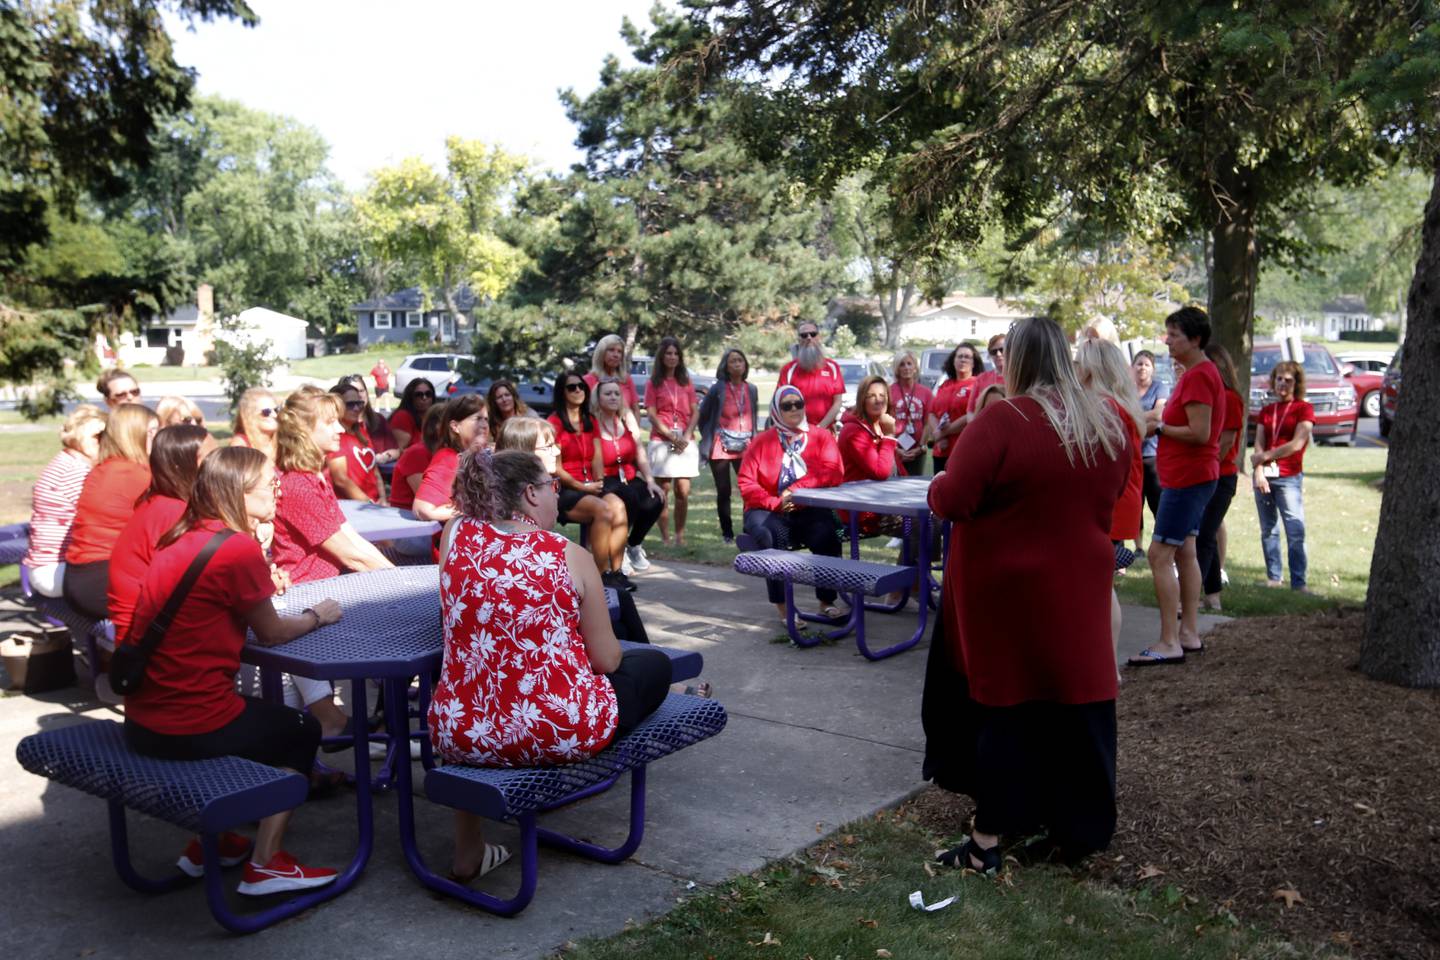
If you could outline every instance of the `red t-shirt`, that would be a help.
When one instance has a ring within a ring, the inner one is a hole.
[[[435,506],[444,506],[453,502],[453,493],[454,479],[458,469],[459,452],[449,447],[441,447],[436,450],[424,472],[420,486],[415,495],[415,500],[422,500]]]
[[[126,717],[151,731],[168,735],[195,735],[213,732],[239,716],[245,706],[234,686],[247,631],[240,615],[275,594],[269,567],[257,542],[244,533],[231,536],[207,563],[148,661],[145,682],[137,693],[125,698]],[[135,612],[131,636],[137,640],[166,603],[191,563],[222,524],[208,520],[156,554],[150,564]]]
[[[389,385],[389,376],[390,372],[388,366],[383,366],[377,363],[370,372],[373,379],[374,379],[377,392],[383,392],[387,390]]]
[[[632,379],[628,378],[618,381],[622,389],[622,394],[628,408],[633,411],[638,409],[639,399]],[[592,395],[596,392],[599,377],[593,371],[583,375],[582,379],[589,385]]]
[[[583,483],[591,482],[595,479],[593,461],[596,435],[594,431],[578,430],[574,433],[567,431],[559,414],[553,414],[547,419],[555,429],[556,441],[561,453],[560,460],[561,466],[576,482]]]
[[[1315,416],[1312,404],[1304,400],[1294,400],[1287,403],[1277,402],[1266,406],[1259,412],[1258,425],[1264,429],[1264,448],[1268,450],[1290,443],[1300,422],[1314,423]],[[1279,465],[1280,477],[1292,476],[1303,472],[1303,458],[1305,450],[1303,446],[1288,457],[1274,461]]]
[[[409,483],[409,478],[418,474],[422,476],[431,461],[432,454],[423,443],[413,443],[399,455],[392,477],[389,501],[391,506],[407,509],[411,507],[415,498],[415,491]]]
[[[177,524],[186,509],[185,501],[157,494],[138,507],[123,530],[117,543],[108,568],[108,608],[117,641],[124,638],[160,538]]]
[[[1113,407],[1126,425],[1130,447],[1130,465],[1125,487],[1115,505],[1110,531],[1110,540],[1115,541],[1137,540],[1141,532],[1143,499],[1143,472],[1142,439],[1139,429],[1117,404],[1111,401]]]
[[[838,365],[833,360],[824,359],[814,371],[805,371],[795,359],[785,364],[781,369],[777,385],[793,385],[800,390],[805,399],[807,421],[813,425],[818,424],[832,408],[836,396],[843,395],[846,391],[843,375]]]
[[[1210,435],[1206,444],[1183,443],[1161,434],[1159,438],[1156,466],[1162,488],[1175,489],[1193,486],[1219,479],[1218,443],[1225,421],[1223,382],[1214,363],[1206,359],[1186,371],[1175,386],[1164,408],[1162,420],[1166,426],[1183,426],[1189,422],[1185,409],[1188,404],[1203,403],[1212,407]]]
[[[65,554],[65,561],[70,564],[85,564],[108,560],[123,529],[135,511],[135,502],[151,484],[151,474],[148,464],[141,464],[118,457],[111,457],[92,470],[86,479],[76,506],[75,518],[70,531],[70,542]]]
[[[652,423],[659,423],[667,432],[674,434],[683,432],[696,406],[696,393],[693,383],[682,386],[672,379],[668,378],[659,384],[653,378],[646,384],[645,403],[648,415]]]
[[[1225,389],[1225,412],[1222,431],[1235,431],[1235,438],[1228,449],[1220,456],[1219,477],[1238,475],[1238,465],[1236,458],[1245,428],[1245,403],[1237,392]]]
[[[1004,375],[992,369],[984,372],[972,378],[971,388],[967,395],[966,406],[966,413],[975,413],[980,395],[992,384],[999,384],[1003,389],[1004,383]]]
[[[297,471],[284,471],[279,474],[280,486],[277,498],[272,549],[272,559],[277,566],[288,573],[293,583],[298,583],[338,576],[340,568],[321,548],[321,544],[339,531],[346,521],[328,481],[322,475]]]
[[[940,384],[932,402],[931,411],[936,417],[938,426],[942,427],[967,414],[970,398],[976,394],[978,377],[972,377],[962,380],[946,380]],[[947,456],[954,440],[952,436],[935,441],[934,454],[942,459]]]
[[[397,430],[404,431],[410,435],[410,444],[412,445],[423,440],[415,419],[409,411],[399,407],[390,415],[389,426],[392,433]]]
[[[376,467],[376,451],[372,448],[368,433],[361,427],[361,437],[357,438],[347,430],[341,435],[339,451],[328,458],[327,467],[335,460],[341,459],[345,461],[347,474],[351,481],[360,487],[371,502],[378,502],[380,495],[379,479]]]

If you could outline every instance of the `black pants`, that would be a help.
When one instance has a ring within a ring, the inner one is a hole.
[[[1153,517],[1157,513],[1161,492],[1158,474],[1157,462],[1155,457],[1147,457],[1142,459],[1143,467],[1143,493],[1144,499]],[[1144,515],[1142,510],[1141,521],[1142,535],[1144,527]]]
[[[730,475],[732,471],[738,476],[741,459],[727,460],[710,459],[709,464],[716,491],[717,509],[722,535],[727,540],[734,539],[734,531],[731,513],[731,503],[732,487]]]
[[[651,493],[642,479],[637,476],[624,483],[617,477],[607,477],[603,482],[603,493],[613,493],[623,501],[627,511],[629,527],[628,545],[633,547],[641,544],[658,519],[664,507],[664,501]]]
[[[648,634],[631,593],[625,590],[617,590],[619,609],[619,618],[615,625],[615,633],[618,639],[636,643],[650,644]]]
[[[192,760],[223,756],[237,756],[270,766],[287,768],[308,776],[314,764],[322,733],[320,722],[310,714],[279,704],[253,698],[244,698],[245,710],[229,723],[209,733],[177,735],[156,733],[127,718],[125,722],[125,736],[131,748],[142,754],[170,760]]]
[[[1220,476],[1202,519],[1196,541],[1197,562],[1203,579],[1203,595],[1219,594],[1222,590],[1221,567],[1218,545],[1218,532],[1224,521],[1237,490],[1237,475]]]
[[[67,564],[62,584],[62,595],[67,604],[73,609],[94,620],[108,619],[108,559],[85,564]]]
[[[657,650],[628,650],[623,654],[621,664],[612,672],[606,675],[615,691],[618,711],[617,738],[631,732],[662,703],[668,694],[672,679],[670,657]]]
[[[841,545],[833,515],[830,510],[813,507],[803,507],[787,514],[758,509],[745,510],[743,520],[744,532],[756,539],[760,549],[767,549],[786,544],[791,548],[806,547],[814,554],[837,557],[841,556]],[[767,591],[770,603],[784,603],[784,580],[766,579]],[[836,599],[837,593],[833,589],[816,588],[816,596],[823,603],[829,603]]]

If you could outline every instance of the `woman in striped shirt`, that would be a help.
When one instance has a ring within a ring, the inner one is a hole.
[[[61,597],[64,566],[63,560],[75,511],[85,480],[98,458],[100,436],[106,425],[106,413],[94,405],[81,404],[66,419],[60,431],[62,449],[44,468],[34,486],[29,548],[22,562],[28,569],[31,586],[36,592],[49,597]]]

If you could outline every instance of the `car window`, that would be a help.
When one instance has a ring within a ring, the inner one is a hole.
[[[415,365],[417,369],[428,371],[434,371],[443,370],[444,366],[443,362],[440,358],[426,357],[417,361]]]
[[[927,352],[924,358],[925,370],[931,372],[943,372],[945,361],[948,355],[946,352]]]
[[[1329,351],[1322,347],[1308,347],[1304,348],[1304,359],[1303,366],[1306,374],[1316,374],[1328,376],[1339,376],[1339,371]]]

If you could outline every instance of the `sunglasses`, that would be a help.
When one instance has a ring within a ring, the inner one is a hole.
[[[435,396],[435,392],[425,391],[416,391],[411,395],[415,399],[433,399]]]
[[[566,384],[564,388],[566,392],[584,392],[586,388],[584,381],[575,381]]]
[[[131,390],[121,391],[113,391],[109,393],[109,398],[117,400],[139,398],[142,394],[138,387]]]
[[[204,426],[204,421],[202,417],[195,417],[184,417],[179,420],[179,423],[200,426]]]
[[[799,339],[809,339],[818,338],[818,331],[811,331],[809,332],[802,332],[798,333]]]
[[[804,401],[787,401],[779,404],[779,410],[786,412],[792,412],[804,409],[805,405]]]
[[[999,347],[988,350],[989,355],[993,357],[1002,355],[1006,352],[1004,347]]]
[[[345,407],[350,410],[360,410],[364,408],[367,403],[361,399],[356,401],[345,401]]]

